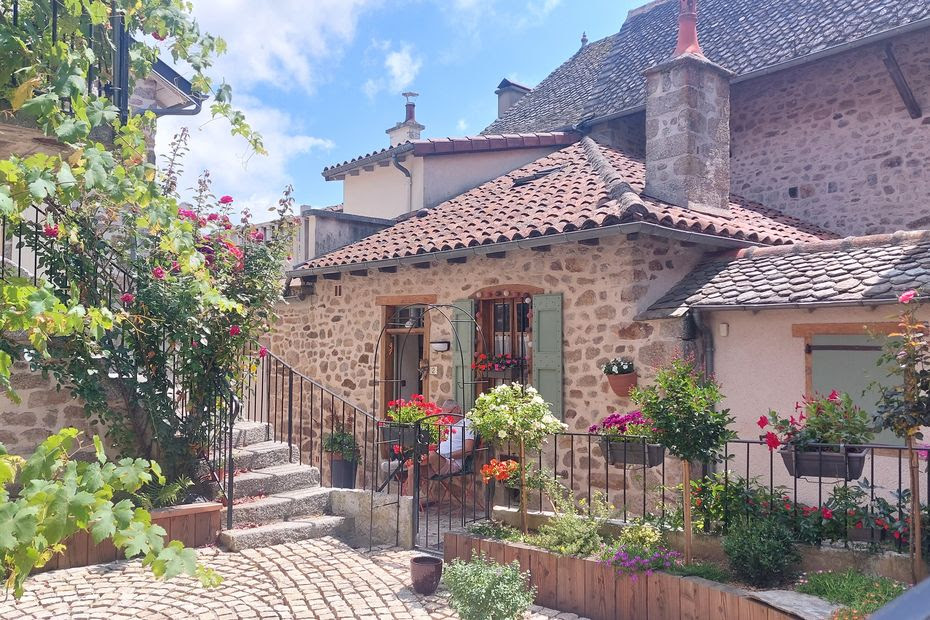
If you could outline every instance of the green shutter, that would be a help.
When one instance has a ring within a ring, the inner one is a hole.
[[[475,394],[474,375],[471,367],[475,352],[475,339],[476,325],[474,320],[475,308],[475,301],[467,299],[454,302],[453,322],[454,332],[452,340],[453,376],[453,399],[461,405],[464,413],[470,411],[474,404]]]
[[[563,412],[563,367],[562,294],[533,295],[532,314],[533,338],[532,367],[532,384],[550,405],[554,415],[561,419]]]

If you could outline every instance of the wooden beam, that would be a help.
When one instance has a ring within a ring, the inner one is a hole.
[[[437,303],[437,295],[433,294],[426,294],[422,295],[405,295],[375,296],[375,305],[380,306],[402,306],[414,304],[433,304]]]
[[[496,259],[502,259],[506,257],[506,251],[502,251],[498,252],[492,252],[485,255],[487,258]]]
[[[301,277],[301,280],[303,284],[307,284],[314,283],[318,280],[316,275],[307,275]]]
[[[467,262],[467,256],[460,256],[458,257],[448,258],[447,261],[448,264],[463,264]]]
[[[589,239],[585,239],[579,240],[579,244],[589,246],[600,246],[600,238],[591,238]]]
[[[884,50],[885,54],[883,61],[891,77],[912,119],[922,118],[922,111],[906,79],[894,54],[892,43],[887,43]]]
[[[396,273],[397,271],[397,267],[395,266],[386,266],[384,267],[380,267],[379,266],[378,271],[384,273]]]
[[[844,335],[866,335],[870,333],[885,334],[891,333],[900,327],[896,322],[868,322],[864,321],[853,323],[801,323],[792,325],[792,337],[807,337],[817,334]]]
[[[531,250],[537,252],[547,252],[551,250],[551,246],[547,245],[542,245],[540,246],[535,246],[531,247]]]
[[[412,267],[416,269],[429,269],[432,263],[428,262],[421,262],[419,263],[414,263],[413,262]]]
[[[323,274],[323,278],[326,280],[340,280],[341,278],[341,274],[340,272],[336,272],[334,273],[329,273]]]
[[[348,273],[352,276],[367,276],[368,274],[368,270],[366,269],[362,269],[358,270],[353,270]]]

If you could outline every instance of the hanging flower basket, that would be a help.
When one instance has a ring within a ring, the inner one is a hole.
[[[607,375],[608,382],[613,392],[618,396],[622,398],[628,397],[633,387],[637,385],[638,374],[635,371],[634,372],[623,374],[615,374]]]
[[[861,477],[868,449],[843,448],[843,452],[809,451],[796,450],[789,446],[779,450],[789,474],[794,477],[830,478],[843,479],[847,481],[855,480]]]
[[[608,460],[609,464],[621,466],[642,465],[653,467],[663,464],[665,455],[665,445],[646,443],[641,439],[632,439],[628,440],[604,437],[603,442],[603,448]]]

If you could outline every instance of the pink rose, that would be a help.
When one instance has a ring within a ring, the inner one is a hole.
[[[267,347],[263,346],[261,346],[259,350],[259,356],[260,358],[264,358],[267,356],[268,352]]]
[[[219,203],[222,204],[229,204],[233,202],[234,201],[232,197],[228,195],[224,195],[219,199]]]
[[[260,230],[256,230],[251,233],[251,239],[257,242],[263,241],[265,237],[263,232]]]
[[[917,294],[915,290],[911,289],[911,290],[906,291],[899,296],[898,301],[903,304],[907,304],[908,303],[915,298]]]
[[[165,271],[162,267],[158,266],[153,269],[152,272],[153,277],[159,280],[163,280],[165,277]]]
[[[59,227],[56,225],[50,225],[46,224],[43,231],[44,235],[49,238],[57,238],[59,231]]]
[[[214,213],[210,213],[207,218],[209,222],[210,221],[215,221],[219,218],[218,214]]]
[[[127,292],[123,294],[120,298],[123,304],[131,304],[134,300],[135,299],[133,294]]]
[[[841,401],[839,393],[834,389],[834,391],[833,389],[828,397],[828,400],[832,402],[837,402]]]
[[[232,336],[236,336],[240,334],[241,330],[239,326],[237,325],[232,325],[229,329],[229,334]]]

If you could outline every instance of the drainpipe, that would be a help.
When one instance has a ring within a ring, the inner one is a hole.
[[[393,166],[403,173],[407,180],[408,192],[407,190],[408,200],[408,207],[407,211],[409,214],[412,210],[412,176],[410,170],[400,164],[397,154],[395,153],[391,158]]]
[[[685,316],[685,322],[683,339],[688,339],[690,326],[691,339],[693,343],[695,358],[702,364],[705,377],[712,377],[714,372],[714,364],[715,350],[712,330],[707,316],[692,308]],[[702,476],[707,476],[716,470],[716,464],[712,463],[702,467]],[[705,527],[709,527],[710,523],[706,523]]]

